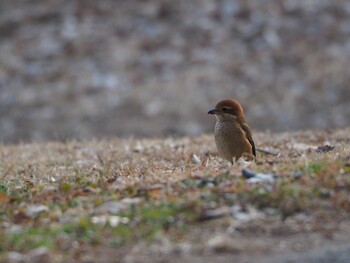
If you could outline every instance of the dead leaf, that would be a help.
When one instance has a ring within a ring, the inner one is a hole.
[[[8,196],[4,194],[0,193],[0,204],[5,204],[9,202],[10,200],[9,196]]]

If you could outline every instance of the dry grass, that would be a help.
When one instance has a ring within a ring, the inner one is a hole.
[[[243,258],[249,253],[256,255],[260,253],[305,249],[319,245],[331,239],[337,240],[339,233],[349,233],[350,193],[350,129],[331,131],[319,131],[292,133],[264,133],[254,134],[258,147],[280,153],[276,156],[259,153],[257,162],[249,164],[249,169],[259,173],[274,174],[276,178],[273,182],[253,183],[241,176],[246,164],[240,163],[232,166],[217,157],[212,136],[136,140],[132,139],[102,141],[8,145],[0,145],[0,221],[0,244],[1,258],[6,261],[33,261],[40,260],[49,262],[74,261],[81,262],[90,261],[113,262],[117,260],[128,262],[146,261],[150,258],[155,262],[163,260],[170,262],[174,254],[189,253],[197,256],[214,255],[220,252]],[[287,244],[285,248],[278,247],[282,239]],[[325,145],[336,146],[332,148],[316,148]]]

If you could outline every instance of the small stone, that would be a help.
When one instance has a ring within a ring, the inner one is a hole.
[[[18,252],[12,251],[7,253],[7,258],[9,261],[10,262],[22,262],[24,260],[25,256],[22,254]]]
[[[294,172],[296,173],[292,173],[291,176],[292,177],[296,179],[299,179],[304,175],[300,172]]]
[[[192,159],[193,163],[197,165],[201,163],[201,161],[199,157],[195,154],[192,154]]]
[[[230,212],[231,212],[229,207],[220,207],[220,208],[209,210],[204,211],[202,215],[201,216],[201,220],[208,220],[220,218],[230,214]]]
[[[32,206],[28,206],[24,213],[26,217],[32,217],[44,212],[48,211],[49,210],[47,206],[43,205],[30,205]]]
[[[133,150],[135,152],[141,152],[145,149],[144,148],[140,142],[138,141],[135,146]]]
[[[47,255],[49,251],[47,247],[39,247],[37,248],[36,248],[30,251],[29,254],[30,257],[34,257],[36,258],[41,257]]]
[[[277,176],[274,174],[269,174],[257,173],[251,170],[247,169],[243,169],[242,172],[243,177],[247,178],[248,179],[247,182],[252,183],[264,183],[264,182],[268,183],[272,183],[276,180]]]
[[[208,240],[207,245],[207,247],[211,250],[216,251],[214,252],[219,252],[223,253],[224,252],[237,253],[241,250],[240,249],[237,243],[230,237],[226,235],[218,235]]]
[[[34,249],[30,251],[29,251],[28,255],[30,259],[29,261],[32,262],[50,262],[51,260],[50,261],[49,249],[46,247],[39,247]]]
[[[117,213],[128,208],[130,206],[126,203],[124,203],[120,201],[109,201],[97,207],[96,210],[97,212],[106,213],[116,214]]]
[[[254,207],[250,206],[246,207],[248,208],[243,209],[243,207],[239,205],[235,205],[231,207],[232,215],[233,218],[240,221],[248,221],[261,217],[261,213],[258,212]]]
[[[108,222],[109,223],[111,227],[116,227],[120,224],[125,224],[129,223],[130,219],[126,217],[114,216],[108,216],[103,215],[99,216],[94,216],[90,219],[93,224],[105,226]]]
[[[331,151],[335,149],[335,146],[325,145],[323,146],[318,146],[316,150],[316,152],[321,153],[327,152]]]
[[[96,211],[100,213],[108,213],[115,214],[121,211],[128,209],[132,204],[136,204],[140,202],[140,199],[138,198],[125,198],[118,201],[109,201],[104,203],[96,208]]]

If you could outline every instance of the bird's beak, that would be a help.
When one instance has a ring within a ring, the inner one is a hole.
[[[209,111],[208,110],[208,114],[217,114],[218,112],[218,110],[217,109],[213,109]]]

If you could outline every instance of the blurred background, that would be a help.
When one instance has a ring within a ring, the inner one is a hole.
[[[269,130],[274,131],[344,127],[350,125],[350,1],[343,0],[119,0],[1,0],[0,5],[0,141],[7,143],[30,141],[102,138],[118,136],[158,136],[196,134],[212,131],[215,120],[206,113],[222,98],[235,98],[242,103],[250,126],[255,131]]]

